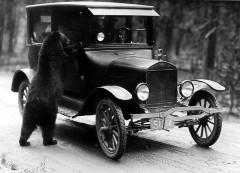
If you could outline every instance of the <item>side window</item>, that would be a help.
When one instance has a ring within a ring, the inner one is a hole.
[[[34,42],[38,43],[42,43],[44,39],[51,31],[51,18],[50,11],[46,10],[37,10],[39,11],[34,11],[34,14],[32,15],[31,24],[31,32],[30,30],[31,37],[31,41]]]
[[[146,33],[147,35],[146,31],[145,24],[145,19],[144,17],[140,17],[136,16],[137,17],[132,17],[132,42],[135,43],[146,43],[146,36],[147,38]]]
[[[54,19],[57,25],[56,27],[58,31],[66,35],[70,40],[74,42],[78,42],[83,41],[83,37],[84,27],[86,27],[86,23],[84,20],[84,13],[78,10],[62,10],[60,11],[56,11],[55,16],[54,14],[55,18]]]

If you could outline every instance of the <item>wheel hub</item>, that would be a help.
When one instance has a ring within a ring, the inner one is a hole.
[[[202,118],[200,122],[202,125],[203,126],[205,126],[203,127],[207,126],[208,121],[208,117],[203,117],[205,118]]]

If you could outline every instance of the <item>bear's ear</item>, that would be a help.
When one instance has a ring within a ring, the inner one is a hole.
[[[60,37],[60,39],[64,47],[66,47],[70,44],[70,40],[65,34],[61,33],[59,33]]]
[[[58,46],[57,46],[60,50],[58,51],[61,51],[61,55],[65,56],[63,57],[68,57],[69,56],[68,53],[65,48],[66,48],[66,44],[65,46],[64,43],[62,40],[58,40],[57,42]]]

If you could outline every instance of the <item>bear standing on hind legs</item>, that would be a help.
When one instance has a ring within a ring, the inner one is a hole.
[[[68,43],[68,39],[64,35],[57,32],[53,32],[48,35],[44,41],[40,50],[39,55],[37,70],[35,76],[31,82],[30,87],[28,93],[28,97],[23,114],[23,118],[21,131],[21,135],[19,141],[20,146],[29,146],[30,142],[27,141],[36,126],[40,126],[42,131],[43,143],[45,145],[53,145],[57,144],[57,141],[53,139],[55,124],[57,113],[57,104],[63,90],[63,86],[61,77],[62,73],[62,66],[66,61],[68,57],[64,49]]]

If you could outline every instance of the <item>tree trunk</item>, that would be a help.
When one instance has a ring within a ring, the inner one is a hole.
[[[169,53],[170,51],[172,41],[173,27],[173,21],[172,19],[168,19],[166,22],[165,38],[165,40],[164,51]],[[165,60],[168,61],[168,55]]]
[[[235,92],[234,87],[231,87],[230,90],[230,100],[229,113],[232,114],[233,114],[233,110],[235,102]]]
[[[178,36],[176,41],[175,50],[175,54],[177,57],[180,53],[180,48],[181,44],[184,34],[185,33],[183,29],[178,29]]]
[[[5,19],[5,15],[6,1],[4,0],[0,0],[0,61],[1,59],[2,52],[3,42],[4,29]]]
[[[217,43],[216,31],[212,32],[208,38],[208,43],[207,54],[205,60],[203,71],[204,77],[209,79],[211,77],[210,74],[210,69],[211,71],[214,67],[214,65],[216,54],[216,41]],[[216,22],[213,21],[217,18],[218,7],[215,5],[217,4],[211,4],[211,28],[212,30],[215,26],[216,28]]]
[[[15,25],[16,19],[15,21],[16,17],[16,0],[9,0],[8,3],[9,10],[8,13],[8,24],[9,36],[8,53],[13,53],[14,37]]]

